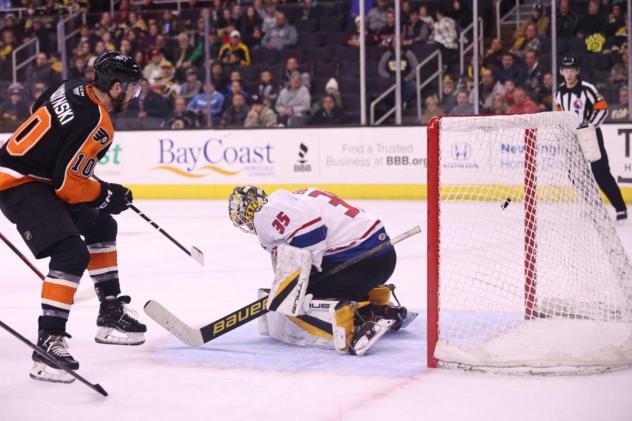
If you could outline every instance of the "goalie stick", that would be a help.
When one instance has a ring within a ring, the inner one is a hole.
[[[152,319],[187,345],[194,347],[200,346],[267,313],[267,295],[215,321],[200,328],[193,328],[186,324],[158,302],[150,299],[144,306],[145,313]],[[411,236],[421,232],[420,226],[416,226],[411,229],[369,250],[362,254],[335,267],[315,280],[316,283],[327,278],[390,246],[394,245]]]

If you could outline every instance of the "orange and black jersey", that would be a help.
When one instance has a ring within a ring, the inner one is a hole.
[[[113,126],[107,110],[94,94],[93,87],[84,81],[64,81],[50,88],[37,99],[32,108],[32,115],[24,122],[20,126],[0,149],[0,192],[30,182],[43,182],[52,184],[58,197],[71,204],[95,201],[101,195],[101,186],[99,182],[91,178],[97,163],[105,154],[113,139]]]

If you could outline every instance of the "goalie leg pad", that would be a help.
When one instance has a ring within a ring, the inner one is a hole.
[[[331,309],[333,329],[333,339],[334,347],[338,352],[345,353],[349,352],[349,346],[352,340],[354,328],[354,318],[356,313],[357,305],[354,301],[342,301],[337,304],[336,307]]]
[[[267,313],[257,319],[258,327],[259,334],[263,336],[270,336],[268,320],[268,315],[271,313]],[[257,298],[260,299],[265,296],[269,295],[270,290],[263,288],[258,289]]]
[[[589,162],[593,162],[597,161],[601,159],[601,151],[600,151],[595,127],[591,125],[585,125],[587,126],[582,126],[577,129],[577,136],[580,147],[586,161]]]
[[[289,316],[276,312],[270,312],[262,317],[267,317],[267,324],[269,336],[279,341],[290,344],[302,346],[314,346],[331,348],[333,345],[333,331],[331,319],[330,308],[334,308],[338,303],[338,301],[332,300],[312,300],[309,304],[308,310],[303,315],[297,316]]]
[[[293,316],[298,316],[303,314],[311,298],[311,294],[306,297],[306,293],[309,281],[312,260],[311,253],[307,250],[285,245],[282,245],[277,248],[277,264],[275,276],[270,292],[270,297],[267,303],[267,310]]]

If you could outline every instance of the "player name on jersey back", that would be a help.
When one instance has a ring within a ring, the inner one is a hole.
[[[58,88],[50,97],[50,102],[53,110],[58,120],[62,126],[68,123],[74,119],[74,115],[73,111],[68,102],[66,95],[66,83],[62,83]]]

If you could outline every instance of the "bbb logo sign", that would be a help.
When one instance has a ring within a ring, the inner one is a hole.
[[[471,155],[471,145],[468,143],[455,143],[451,145],[451,153],[453,160],[458,161],[466,161],[470,159]]]

